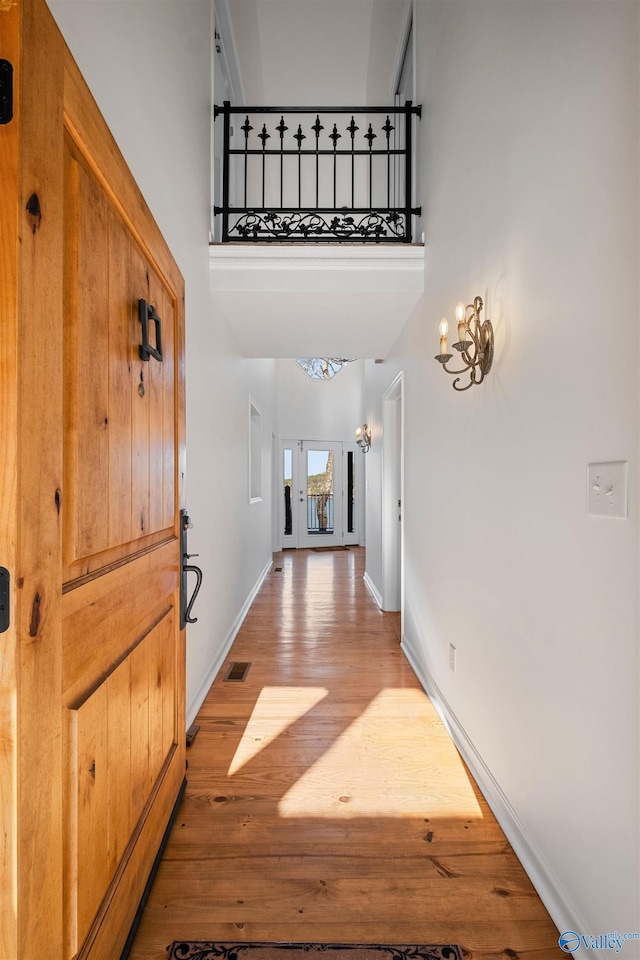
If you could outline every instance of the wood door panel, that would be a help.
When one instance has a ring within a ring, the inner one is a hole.
[[[127,355],[130,343],[131,310],[128,298],[121,293],[126,289],[129,266],[129,249],[130,243],[124,224],[113,215],[110,219],[109,252],[109,310],[109,377],[111,389],[109,409],[109,456],[110,474],[109,497],[109,548],[134,540],[132,520],[132,487],[130,482],[132,465],[132,432],[131,417],[133,386],[131,372],[128,365],[122,363],[122,357]]]
[[[162,529],[163,512],[164,440],[164,403],[163,392],[165,388],[163,375],[165,367],[170,364],[168,356],[174,354],[167,341],[170,335],[170,325],[167,321],[171,314],[166,314],[162,286],[154,275],[149,275],[147,300],[153,305],[162,320],[162,343],[165,359],[161,364],[153,361],[146,363],[147,373],[148,423],[148,478],[150,495],[148,499],[147,516],[147,532],[154,532]]]
[[[179,546],[175,540],[114,569],[63,594],[63,692],[66,703],[70,705],[83,699],[139,642],[153,624],[161,619],[168,606],[177,602],[179,582]]]
[[[176,509],[176,492],[175,481],[177,464],[176,459],[176,445],[174,439],[174,423],[181,420],[179,405],[185,400],[178,389],[177,363],[180,358],[180,352],[177,348],[175,333],[180,327],[176,316],[175,323],[167,323],[165,336],[167,361],[162,366],[163,381],[162,400],[162,417],[163,485],[161,529],[169,528],[174,521]],[[177,306],[163,289],[162,316],[168,318],[177,312]]]
[[[109,875],[113,877],[126,849],[135,824],[132,811],[131,794],[131,755],[129,747],[131,734],[130,709],[131,695],[131,662],[128,657],[108,676],[106,683],[108,692],[107,697],[108,727],[110,748],[119,755],[118,765],[111,764],[108,771],[109,781],[108,787],[109,803],[108,813],[109,821]]]
[[[129,849],[130,839],[145,812],[171,752],[177,742],[175,712],[171,709],[172,727],[163,738],[164,700],[172,706],[176,680],[176,660],[173,639],[175,626],[174,611],[170,609],[157,625],[88,697],[68,712],[69,736],[72,752],[70,796],[73,810],[69,826],[67,883],[65,888],[71,956],[87,936],[103,899]]]
[[[76,803],[76,818],[73,866],[73,879],[67,888],[70,902],[77,904],[74,927],[76,935],[73,952],[86,936],[109,882],[109,765],[107,705],[108,701],[108,686],[104,683],[71,715],[73,725],[72,742],[76,745],[74,761],[75,779],[72,789]]]
[[[153,372],[148,370],[155,361],[141,361],[137,350],[131,357],[132,387],[131,421],[132,425],[132,525],[133,537],[139,539],[149,532],[149,451],[150,441],[149,424],[150,402],[149,379]],[[129,305],[135,299],[136,308],[139,297],[149,298],[146,262],[141,252],[130,244],[129,253],[128,287],[124,295]],[[131,319],[137,322],[137,318],[130,312]]]
[[[164,531],[172,532],[175,514],[176,381],[174,344],[177,315],[175,298],[165,287],[151,261],[113,207],[106,192],[75,145],[67,138],[68,157],[65,164],[65,420],[67,427],[64,453],[65,471],[65,580],[69,582],[144,548]],[[153,305],[162,321],[163,361],[141,359],[138,351],[142,339],[137,307],[141,298]]]
[[[163,656],[164,648],[171,648],[171,635],[175,628],[173,620],[175,611],[171,610],[168,615],[158,625],[147,640],[150,646],[147,662],[149,715],[149,758],[148,765],[150,790],[160,774],[166,755],[163,733],[163,721],[164,717],[163,702],[166,696],[172,694],[172,680],[176,672],[172,663],[167,663]],[[176,740],[175,724],[172,724],[167,751]],[[166,675],[165,670],[172,675]]]
[[[19,195],[19,131],[15,123],[0,125],[0,271],[0,421],[3,425],[0,435],[0,549],[6,569],[14,570],[17,557],[17,513],[14,495],[19,475],[18,424],[19,396],[17,360],[18,353],[17,286],[20,261],[17,239],[22,212],[15,198]],[[0,798],[10,797],[16,790],[15,770],[18,758],[18,738],[16,700],[19,651],[14,623],[0,638]],[[0,890],[6,892],[0,898],[0,956],[17,956],[18,940],[15,905],[19,898],[16,837],[18,818],[17,804],[3,801],[1,828],[5,837],[0,858]],[[20,62],[20,24],[17,7],[0,13],[0,41],[3,51],[2,56],[18,67]],[[15,610],[16,597],[13,592],[10,598]],[[54,910],[59,904],[53,900]]]
[[[16,257],[18,269],[13,294],[17,298],[3,325],[10,335],[3,345],[0,393],[11,392],[10,406],[2,411],[3,456],[13,477],[12,487],[3,490],[3,509],[12,515],[0,533],[2,564],[12,564],[12,624],[1,637],[0,659],[16,666],[13,678],[3,672],[2,704],[11,718],[1,750],[9,752],[1,801],[3,817],[0,834],[11,870],[3,875],[2,945],[9,944],[5,956],[25,958],[47,955],[47,944],[59,944],[62,933],[61,883],[62,851],[60,840],[62,757],[62,713],[59,702],[61,620],[61,550],[60,493],[63,486],[60,423],[62,404],[62,314],[63,191],[62,146],[63,48],[57,42],[54,21],[39,15],[31,4],[0,4],[0,40],[4,56],[11,55],[15,66],[17,139],[15,154],[4,138],[0,147],[0,181],[4,181],[5,162],[15,159],[19,164],[13,206],[19,219],[0,254],[1,259]],[[28,69],[24,45],[32,49]],[[20,51],[15,50],[14,35],[20,38]],[[10,42],[7,54],[4,41],[8,31]]]
[[[131,795],[132,815],[134,822],[139,819],[147,799],[150,776],[149,756],[150,752],[149,686],[148,679],[148,648],[146,640],[131,653],[131,695],[130,706],[131,728]]]
[[[109,321],[105,313],[109,300],[109,263],[104,254],[109,245],[109,209],[101,190],[80,164],[70,157],[65,161],[65,390],[64,395],[67,436],[64,448],[65,476],[65,528],[69,559],[74,561],[105,551],[108,545],[108,513],[105,507],[105,494],[109,485],[109,369],[108,365]]]

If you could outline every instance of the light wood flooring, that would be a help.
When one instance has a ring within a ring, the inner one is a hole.
[[[274,563],[198,716],[200,731],[188,753],[188,786],[131,954],[131,960],[164,960],[169,942],[182,939],[415,943],[460,943],[468,960],[549,960],[566,956],[557,945],[557,931],[399,647],[399,615],[380,613],[363,582],[364,550],[352,548],[337,552],[289,551],[274,556]],[[246,681],[238,683],[223,680],[231,661],[252,662]]]

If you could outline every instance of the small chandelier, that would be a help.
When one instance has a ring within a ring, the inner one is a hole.
[[[451,346],[458,351],[464,364],[460,370],[450,370],[446,365],[454,355],[447,353],[448,321],[444,317],[440,322],[439,328],[440,336],[440,352],[435,358],[449,374],[457,376],[452,385],[456,391],[468,390],[474,384],[479,385],[491,369],[494,349],[494,339],[493,328],[490,320],[481,321],[480,314],[483,308],[482,297],[476,296],[472,304],[466,306],[460,300],[455,309],[458,331],[458,341]],[[471,381],[465,386],[459,388],[460,376],[468,373]]]
[[[356,442],[365,454],[369,451],[371,444],[371,431],[366,423],[359,427],[355,430]]]
[[[354,359],[342,358],[296,358],[296,363],[303,369],[310,379],[317,380],[330,380],[339,372],[345,364],[354,362]]]

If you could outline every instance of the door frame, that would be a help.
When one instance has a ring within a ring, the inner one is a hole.
[[[276,549],[292,549],[313,547],[314,543],[300,541],[297,511],[299,501],[300,479],[300,444],[313,444],[321,448],[328,445],[335,446],[340,445],[342,452],[339,466],[334,465],[334,477],[338,469],[342,487],[342,538],[331,537],[331,543],[338,545],[356,545],[360,543],[360,532],[362,528],[364,478],[364,466],[357,466],[363,459],[357,455],[358,448],[355,441],[323,441],[291,439],[281,437],[277,443],[278,457],[278,466],[274,473],[274,497],[273,512],[277,522]],[[284,452],[289,448],[292,452],[292,534],[285,534],[284,471]],[[347,524],[346,501],[347,492],[348,452],[353,454],[355,468],[355,506],[353,514],[354,528],[350,533],[346,528]],[[322,545],[320,540],[315,545]]]
[[[403,611],[404,605],[404,399],[404,372],[400,371],[382,396],[383,443],[382,462],[382,607],[385,611]]]

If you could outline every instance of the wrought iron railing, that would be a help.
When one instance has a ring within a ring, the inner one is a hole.
[[[333,533],[334,525],[333,494],[318,494],[313,495],[307,495],[307,533]]]
[[[222,107],[214,106],[214,117],[222,116],[223,142],[221,201],[213,210],[222,217],[221,242],[244,241],[275,242],[412,242],[412,217],[420,215],[421,208],[412,204],[413,131],[412,118],[421,116],[421,107],[408,102],[399,107],[234,107],[226,100]],[[243,117],[242,125],[232,124],[233,117]]]

